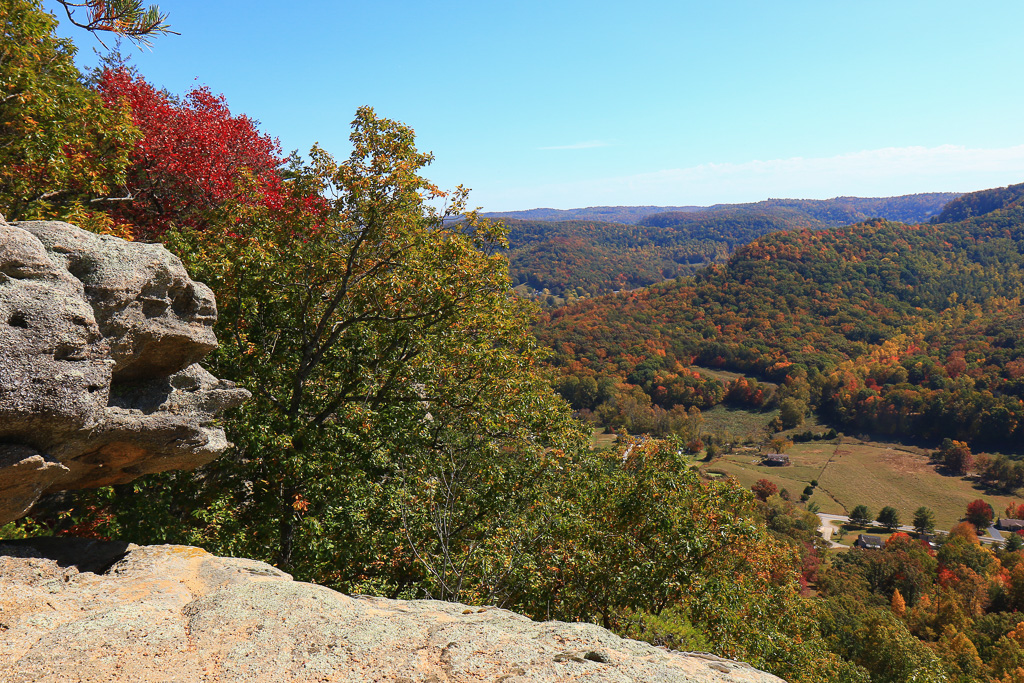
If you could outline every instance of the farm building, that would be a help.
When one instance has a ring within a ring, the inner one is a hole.
[[[881,549],[883,545],[882,539],[878,536],[862,534],[859,534],[857,539],[854,544],[855,547],[866,549]]]
[[[778,453],[768,453],[762,457],[762,464],[774,466],[785,466],[790,464],[789,455]]]
[[[1024,520],[1008,518],[1006,519],[1001,519],[997,522],[996,527],[997,529],[1005,531],[1015,532],[1024,528]]]

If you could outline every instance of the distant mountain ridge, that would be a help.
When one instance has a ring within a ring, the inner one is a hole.
[[[485,215],[503,218],[508,225],[510,276],[520,291],[552,304],[624,289],[633,289],[691,273],[709,263],[724,262],[733,251],[769,233],[794,230],[821,230],[879,218],[911,224],[922,223],[938,215],[946,204],[961,196],[955,193],[930,193],[884,198],[839,197],[827,200],[770,199],[750,204],[722,204],[711,207],[595,207],[562,211],[546,209]],[[608,216],[619,216],[619,222],[611,221]]]
[[[490,212],[482,214],[485,218],[508,218],[535,221],[566,221],[579,220],[634,224],[647,216],[659,213],[700,211],[709,207],[691,206],[599,206],[563,210],[548,208],[537,208],[526,210],[503,212]]]
[[[794,209],[814,219],[836,225],[847,224],[875,217],[904,222],[919,222],[927,220],[939,213],[945,204],[959,197],[962,193],[923,193],[881,198],[866,198],[845,196],[822,200],[796,199],[769,199],[758,202],[704,206],[601,206],[567,209],[538,208],[516,211],[483,213],[486,218],[509,218],[534,221],[563,221],[578,220],[638,224],[656,215],[730,212],[741,209],[772,212],[779,209]]]

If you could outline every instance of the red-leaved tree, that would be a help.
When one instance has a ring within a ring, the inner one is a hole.
[[[990,504],[981,499],[977,499],[968,504],[966,514],[966,520],[980,530],[989,526],[994,517],[994,511]]]
[[[106,68],[99,77],[97,88],[105,102],[112,107],[126,103],[143,135],[132,152],[126,183],[126,199],[115,203],[109,212],[117,222],[131,224],[137,237],[156,238],[173,223],[204,229],[212,212],[229,199],[249,204],[281,207],[284,191],[278,170],[283,161],[278,141],[259,132],[256,122],[244,115],[232,116],[223,97],[215,95],[206,87],[194,89],[181,100],[156,89],[129,68]]]
[[[752,487],[752,491],[759,500],[766,501],[771,496],[778,492],[778,488],[774,483],[767,479],[759,479]]]

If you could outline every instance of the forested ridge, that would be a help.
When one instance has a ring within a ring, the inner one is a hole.
[[[985,445],[1015,448],[1024,436],[1024,348],[1021,341],[1020,297],[1024,291],[1024,210],[1011,200],[990,212],[959,222],[909,225],[878,220],[840,228],[772,233],[738,250],[724,265],[713,265],[688,278],[546,312],[536,328],[540,338],[556,350],[552,361],[566,376],[642,389],[654,404],[669,410],[677,403],[673,387],[690,382],[685,369],[694,364],[735,370],[782,384],[781,394],[796,397],[842,427],[888,434],[932,438],[949,437]],[[588,406],[577,401],[577,409],[597,409],[597,400]],[[720,387],[715,397],[728,395],[728,387]]]
[[[572,300],[625,289],[632,289],[690,273],[709,263],[724,262],[735,249],[771,232],[800,229],[820,230],[878,217],[905,222],[924,222],[938,213],[945,203],[959,195],[951,193],[934,193],[885,198],[840,197],[828,200],[797,200],[773,199],[755,203],[686,208],[682,211],[655,211],[647,207],[616,207],[644,210],[625,223],[594,219],[584,209],[566,212],[573,220],[540,219],[531,212],[517,212],[503,219],[508,226],[510,272],[514,284],[526,285],[534,292],[547,291],[546,295]],[[617,215],[607,207],[596,207],[593,216]]]

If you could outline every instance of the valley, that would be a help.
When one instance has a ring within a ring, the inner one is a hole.
[[[546,294],[535,332],[553,351],[548,360],[559,392],[594,429],[593,448],[627,453],[650,437],[666,438],[709,485],[730,482],[755,494],[758,516],[776,539],[791,548],[801,566],[801,595],[821,608],[819,624],[832,652],[857,665],[870,681],[985,681],[1013,683],[1024,680],[1024,639],[1018,611],[1024,608],[1024,537],[990,527],[999,519],[1024,517],[1024,314],[1024,184],[956,196],[927,220],[899,222],[877,218],[839,227],[804,226],[765,232],[741,245],[720,241],[689,274],[665,268],[666,280],[631,288],[638,281],[622,275],[620,291],[591,297],[585,285],[572,296]],[[573,261],[564,258],[555,289],[573,291]],[[881,547],[854,548],[861,533],[880,539]],[[937,531],[931,546],[912,527]],[[828,524],[833,532],[823,541],[817,527]],[[656,217],[639,223],[670,225]],[[776,451],[781,465],[763,457]],[[873,654],[884,641],[885,657]],[[530,296],[530,282],[517,288]]]
[[[1022,501],[1014,474],[998,475],[990,464],[1019,469],[1024,433],[1024,345],[1020,301],[1024,280],[1024,185],[956,196],[940,210],[930,209],[931,222],[908,224],[877,220],[837,228],[821,227],[770,233],[739,247],[726,262],[703,267],[692,276],[588,300],[558,300],[563,306],[545,312],[535,330],[555,351],[549,362],[562,379],[557,388],[583,418],[596,425],[595,445],[608,448],[613,441],[603,430],[678,436],[702,462],[705,475],[732,477],[747,489],[760,479],[769,480],[796,500],[813,479],[819,482],[807,503],[824,513],[844,514],[860,503],[875,511],[892,505],[906,521],[921,505],[935,511],[937,527],[949,529],[963,520],[967,504],[981,497],[999,512]],[[968,442],[980,467],[976,471],[955,473],[931,458],[944,437]],[[821,433],[833,427],[841,433],[837,439],[791,443],[789,467],[759,466],[757,452],[806,431]],[[657,214],[636,220],[643,225],[670,225]],[[696,216],[701,212],[689,209],[671,216]],[[551,230],[566,230],[570,224],[553,222]]]

